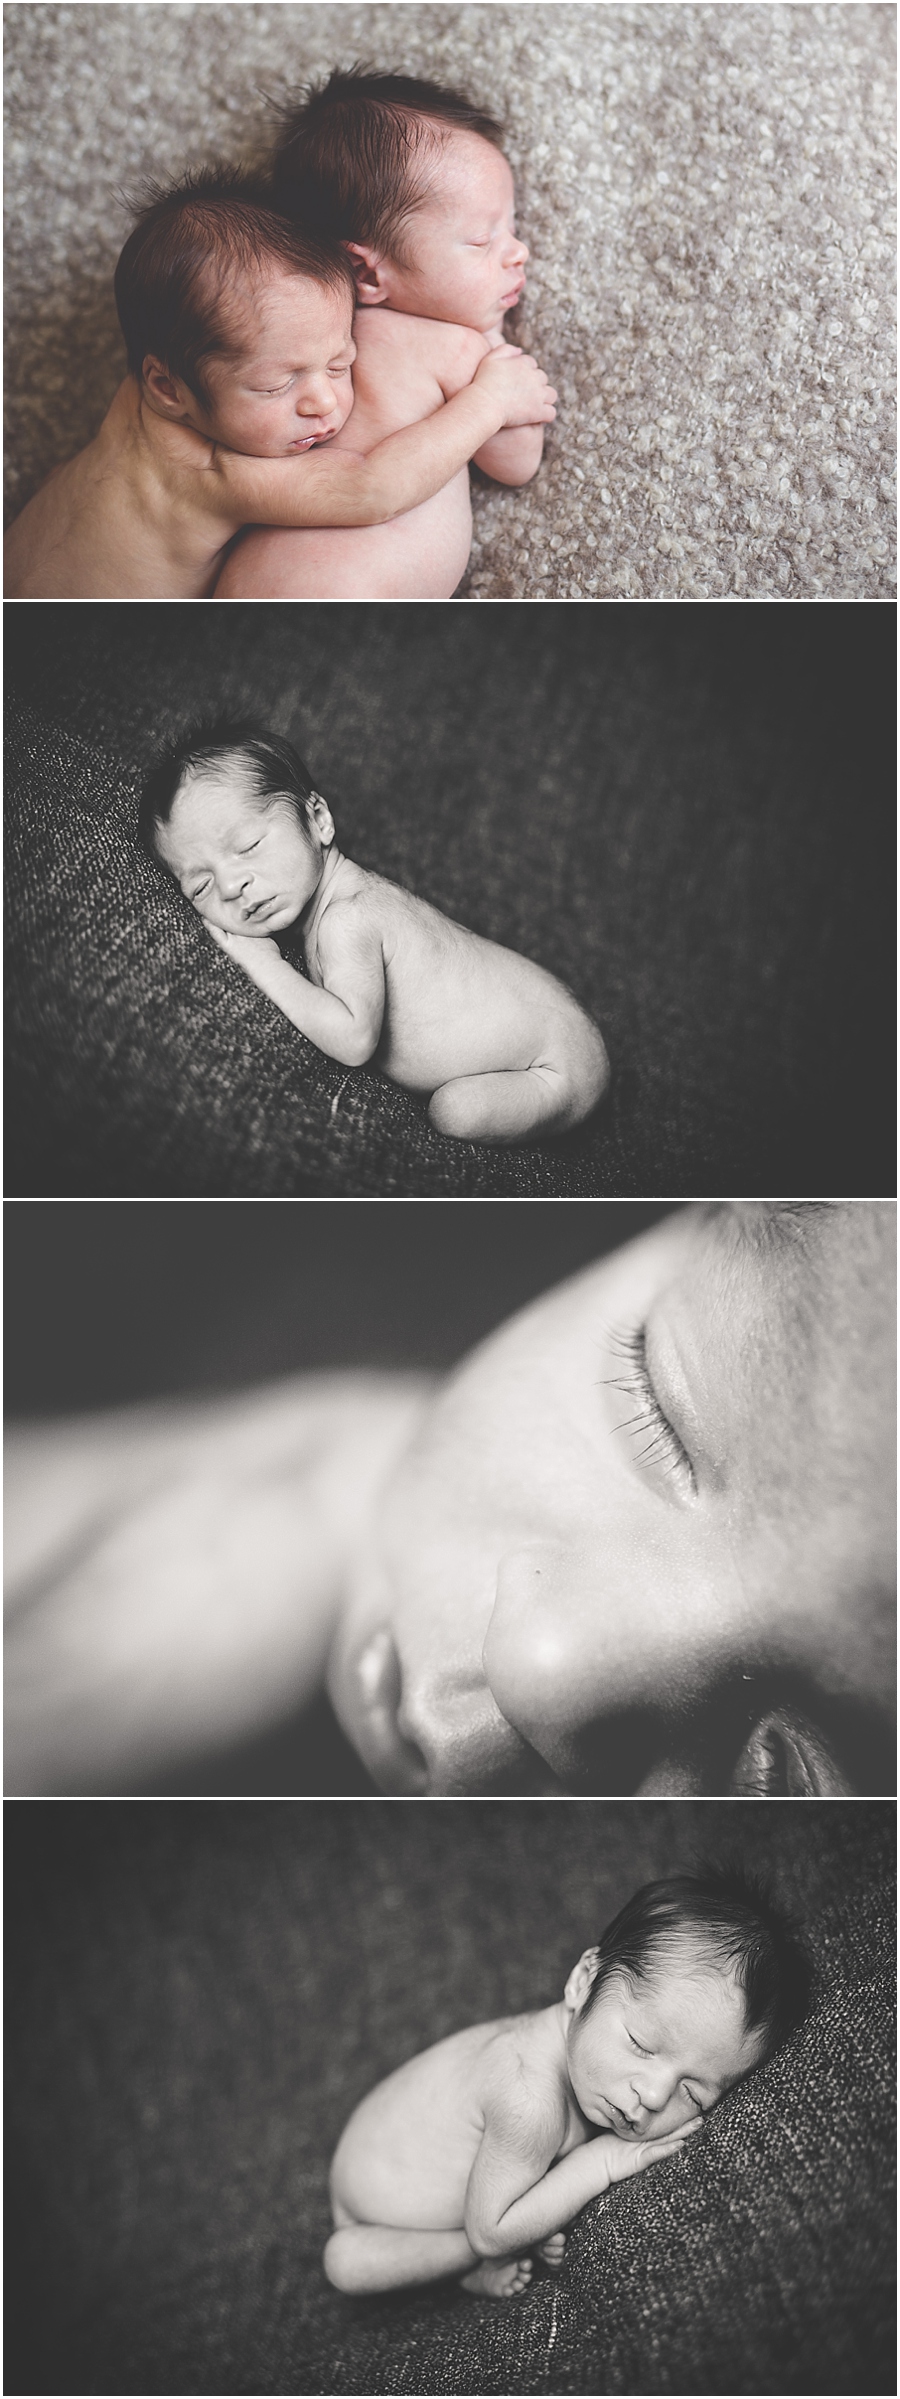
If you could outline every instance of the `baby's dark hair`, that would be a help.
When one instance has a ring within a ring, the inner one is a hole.
[[[405,264],[404,228],[427,190],[431,127],[473,132],[500,148],[504,132],[499,122],[456,89],[406,76],[372,72],[358,65],[346,71],[334,71],[322,85],[309,85],[301,104],[286,106],[272,167],[276,204],[313,232],[368,245]]]
[[[699,1876],[677,1876],[641,1887],[606,1929],[598,1945],[599,1963],[582,2012],[586,2015],[606,1983],[620,1973],[636,1983],[673,1964],[686,1935],[707,1952],[715,1969],[732,1973],[743,1994],[747,2032],[762,2034],[762,2057],[770,2055],[804,2017],[809,2007],[811,1968],[794,1931],[753,1878],[732,1867],[722,1871],[706,1870]]]
[[[253,721],[217,722],[208,726],[198,726],[190,736],[159,754],[143,782],[138,811],[137,837],[146,854],[158,864],[157,830],[169,822],[174,801],[186,775],[198,772],[225,756],[239,754],[252,768],[257,794],[262,801],[283,797],[291,800],[302,827],[307,825],[306,804],[313,796],[313,787],[308,771],[295,748],[287,739],[260,729]]]
[[[182,380],[201,403],[209,396],[206,375],[211,358],[240,355],[247,288],[273,267],[307,278],[334,293],[345,294],[352,309],[355,287],[347,256],[336,240],[305,231],[279,211],[268,182],[241,170],[220,166],[187,175],[170,188],[153,187],[120,256],[114,278],[115,298],[131,371],[140,381],[148,355]]]

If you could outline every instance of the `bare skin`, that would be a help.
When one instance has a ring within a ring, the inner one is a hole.
[[[381,525],[271,531],[257,526],[246,531],[230,554],[216,587],[215,597],[446,598],[453,595],[468,562],[472,531],[470,483],[466,464],[443,487],[416,507]],[[349,445],[366,454],[398,430],[429,417],[470,380],[490,345],[480,333],[428,319],[358,309],[355,321],[354,414],[334,439],[335,452]]]
[[[382,2290],[453,2274],[477,2294],[507,2298],[527,2286],[534,2254],[558,2271],[568,2225],[592,2197],[681,2149],[729,2086],[759,2060],[760,2040],[746,2031],[743,1996],[732,1978],[686,1941],[665,1973],[639,1980],[613,1975],[588,2009],[599,1953],[587,1950],[569,1977],[561,2003],[541,2011],[466,2028],[410,2060],[368,2094],[345,2127],[332,2164],[331,2191],[335,2228],[323,2256],[328,2278],[346,2292]]]
[[[347,1545],[360,1536],[379,1487],[414,1429],[427,1387],[420,1378],[346,1373],[301,1377],[220,1399],[173,1402],[7,1428],[4,1538],[5,1788],[8,1793],[86,1789],[107,1774],[126,1786],[166,1760],[273,1721],[319,1691],[345,1574]]]
[[[246,350],[236,359],[212,360],[206,404],[157,359],[145,358],[142,381],[125,378],[94,441],[78,457],[55,471],[11,528],[4,547],[7,597],[202,598],[213,591],[229,545],[244,524],[373,527],[418,506],[458,475],[473,452],[504,425],[553,415],[549,386],[534,361],[502,344],[472,363],[469,380],[416,424],[392,433],[369,452],[333,445],[353,406],[351,300],[303,277],[278,271],[245,296],[249,319]]]
[[[424,902],[342,856],[335,843],[332,814],[319,796],[307,803],[305,832],[290,801],[260,802],[247,761],[226,751],[220,764],[188,777],[157,837],[158,852],[220,946],[311,1041],[340,1062],[354,1067],[369,1061],[405,1088],[431,1094],[429,1113],[437,1129],[456,1138],[508,1143],[568,1130],[589,1113],[604,1092],[609,1071],[601,1035],[570,994],[544,969],[452,922]],[[281,956],[273,935],[299,920],[309,981]]]
[[[673,1791],[767,1797],[890,1789],[895,1739],[895,1206],[865,1203],[799,1212],[800,1224],[777,1227],[782,1210],[756,1205],[682,1210],[531,1304],[436,1386],[394,1373],[303,1376],[232,1396],[8,1428],[6,1498],[6,1792],[24,1796],[134,1787],[138,1777],[270,1723],[320,1687],[326,1648],[332,1701],[379,1789],[404,1794],[491,1793],[499,1776],[523,1795]],[[767,1670],[722,1741],[721,1658],[743,1671]],[[834,1690],[849,1694],[868,1731],[860,1775],[830,1714]],[[240,1287],[243,1242],[265,1237],[265,1203],[241,1212],[230,1273]],[[612,1337],[617,1327],[644,1328],[647,1365],[627,1364]],[[873,1784],[866,1760],[887,1755],[884,1779]],[[796,1677],[803,1676],[805,1724],[797,1718]]]
[[[355,407],[352,426],[336,436],[336,446],[353,442],[364,451],[430,412],[471,376],[487,348],[501,345],[503,316],[521,297],[528,251],[515,235],[512,175],[504,158],[479,135],[458,133],[445,137],[430,160],[428,193],[404,228],[404,264],[364,245],[348,244],[357,272]],[[464,572],[472,540],[469,474],[463,469],[440,493],[386,526],[286,533],[253,528],[236,544],[215,590],[219,597],[450,598]],[[543,455],[543,423],[507,428],[478,449],[474,462],[495,479],[514,486],[532,479]]]

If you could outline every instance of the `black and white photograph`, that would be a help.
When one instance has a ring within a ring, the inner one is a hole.
[[[3,2387],[12,2399],[889,2399],[896,2388],[897,1539],[896,9],[887,0],[13,0],[4,8],[4,1707],[6,2234]]]
[[[895,1808],[868,1802],[657,1799],[602,1802],[254,1802],[6,1806],[7,1941],[17,1957],[6,2131],[16,2204],[8,2208],[7,2387],[21,2392],[888,2393],[893,2389],[893,1917]]]
[[[895,1188],[894,812],[895,616],[879,610],[646,609],[334,607],[241,604],[214,619],[208,609],[52,605],[6,609],[7,1189],[19,1197],[586,1198],[890,1194]]]
[[[888,1203],[749,1203],[653,1209],[637,1203],[343,1208],[16,1207],[7,1226],[7,1790],[27,1793],[379,1791],[400,1795],[895,1792],[895,1205]]]

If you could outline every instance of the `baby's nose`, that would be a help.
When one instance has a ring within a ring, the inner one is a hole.
[[[334,411],[337,405],[337,395],[334,385],[326,378],[306,383],[298,396],[297,409],[301,417],[326,417]]]
[[[220,884],[223,899],[230,901],[239,898],[247,886],[250,880],[249,870],[235,868],[221,877]]]
[[[672,2094],[671,2079],[666,2077],[665,2072],[643,2065],[637,2075],[633,2077],[632,2088],[638,2108],[649,2114],[656,2114],[664,2108]]]

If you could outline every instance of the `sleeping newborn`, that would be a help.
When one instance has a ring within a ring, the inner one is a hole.
[[[554,2270],[562,2262],[566,2227],[591,2197],[680,2150],[724,2093],[765,2059],[805,2011],[807,1978],[804,1960],[766,1900],[737,1874],[674,1878],[642,1888],[572,1970],[561,2001],[547,2008],[466,2028],[403,2064],[360,2103],[340,2139],[330,2175],[334,2231],[323,2254],[328,2279],[347,2292],[373,2292],[453,2275],[479,2295],[508,2298],[527,2287],[535,2254]]]
[[[151,775],[142,801],[141,832],[149,852],[169,870],[215,940],[302,1033],[330,1056],[353,1068],[370,1061],[401,1086],[429,1095],[430,1121],[444,1134],[476,1141],[510,1143],[567,1132],[590,1114],[606,1090],[609,1070],[602,1034],[562,984],[540,966],[467,930],[400,887],[350,861],[338,850],[332,813],[288,742],[242,728],[170,755]],[[281,955],[275,936],[298,923],[308,978]]]

